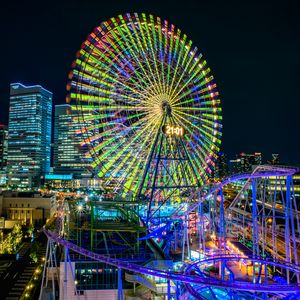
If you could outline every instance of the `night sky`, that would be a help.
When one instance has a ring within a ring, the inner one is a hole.
[[[214,75],[221,96],[223,112],[223,126],[222,149],[230,157],[234,157],[236,153],[262,151],[265,160],[270,159],[271,153],[279,152],[283,162],[300,163],[300,120],[299,116],[300,106],[299,92],[300,84],[300,9],[294,2],[288,1],[195,1],[183,0],[121,1],[105,0],[91,1],[87,0],[79,2],[75,1],[6,1],[1,4],[0,13],[1,53],[0,92],[0,123],[7,123],[8,116],[9,86],[10,82],[20,82],[25,84],[40,84],[54,93],[54,104],[60,104],[65,102],[67,76],[76,52],[89,33],[103,21],[110,17],[129,12],[140,12],[151,13],[169,21],[186,33],[203,54]]]

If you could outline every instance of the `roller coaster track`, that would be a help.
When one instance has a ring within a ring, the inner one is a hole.
[[[200,276],[166,271],[156,269],[131,263],[118,259],[111,258],[107,256],[95,253],[89,250],[82,248],[58,235],[57,233],[48,231],[44,227],[43,231],[49,239],[66,248],[91,259],[97,261],[109,264],[118,268],[127,270],[141,274],[150,275],[168,279],[169,280],[192,284],[206,285],[207,286],[243,291],[267,292],[274,293],[278,292],[291,293],[300,293],[300,285],[296,284],[263,284],[238,281],[231,282],[214,278],[205,278]],[[295,272],[300,273],[300,266],[292,265],[287,262],[274,262],[267,260],[259,259],[259,262],[263,264],[276,264],[281,267],[284,267]],[[236,259],[248,259],[241,256],[236,255],[230,256],[218,257],[197,262],[200,263],[213,260],[223,260]]]
[[[251,179],[270,177],[277,176],[275,177],[282,176],[291,176],[300,170],[297,168],[282,166],[262,165],[257,167],[256,167],[254,171],[250,173],[244,173],[231,176],[227,178],[223,181],[215,186],[205,195],[197,202],[190,203],[187,209],[181,214],[179,213],[183,210],[176,210],[170,217],[172,220],[176,219],[181,218],[189,214],[199,207],[201,203],[207,200],[226,185],[240,180],[247,180],[245,187],[249,183]]]

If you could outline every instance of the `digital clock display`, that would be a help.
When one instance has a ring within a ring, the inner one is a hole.
[[[162,132],[167,135],[183,136],[184,135],[184,131],[183,127],[174,125],[163,125],[162,128]]]

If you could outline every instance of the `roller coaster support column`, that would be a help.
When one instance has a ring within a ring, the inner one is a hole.
[[[204,227],[204,219],[203,210],[203,206],[202,202],[200,202],[199,209],[199,225],[198,223],[199,232],[198,236],[199,240],[199,250],[202,250],[204,254],[205,252],[205,244]],[[199,194],[198,199],[198,201],[201,201],[200,196]]]
[[[180,286],[178,281],[176,281],[176,295],[175,299],[178,300],[180,300]]]
[[[122,269],[120,268],[118,268],[118,300],[123,300],[123,293],[122,278]]]
[[[92,199],[90,203],[91,213],[91,223],[90,227],[91,225],[90,238],[90,247],[93,252],[94,244],[94,233],[95,235],[94,230],[95,208],[95,204]]]
[[[297,231],[299,235],[299,217],[297,212],[298,212],[295,195],[294,191],[294,187],[292,177],[290,180],[290,185],[291,189],[289,189],[293,192],[290,192],[290,209],[291,223],[292,239],[293,251],[293,255],[295,262],[296,265],[300,264],[299,263],[297,248],[296,239],[296,232],[294,220],[296,216],[296,221]],[[297,279],[297,280],[298,285],[300,281],[300,277],[299,274],[296,275]],[[294,215],[293,210],[293,203],[294,205],[294,211],[296,212]]]
[[[68,249],[69,248],[65,247],[64,260],[64,300],[68,300],[68,296],[67,294],[68,288],[67,284],[68,278]]]
[[[220,229],[219,240],[219,247],[221,251],[220,252],[224,254],[226,254],[226,247],[225,230],[225,226],[224,207],[224,200],[223,191],[221,187],[220,192],[220,226],[219,231]],[[223,281],[225,278],[225,263],[223,260],[221,263],[220,261],[221,273],[221,277]]]
[[[118,300],[123,300],[123,295],[122,280],[122,269],[120,268],[118,268]]]
[[[48,239],[47,244],[45,261],[43,271],[42,277],[41,288],[39,298],[39,300],[43,299],[45,297],[43,294],[44,289],[48,287],[48,284],[51,279],[52,285],[52,298],[55,299],[55,275],[58,282],[59,280],[59,276],[56,259],[56,255],[55,253],[56,249],[52,240]],[[51,278],[48,277],[51,275]],[[51,272],[48,271],[51,270]]]
[[[257,204],[256,191],[257,193],[256,186],[256,180],[254,179],[252,179],[252,252],[253,258],[258,257],[260,256],[259,249],[258,224],[257,208]],[[253,283],[255,283],[256,282],[254,265],[253,266],[253,274],[252,279],[253,277]]]
[[[292,177],[287,175],[286,180],[286,192],[285,211],[285,251],[286,261],[291,262],[291,257],[290,230],[290,223],[294,223],[294,219],[292,213],[290,216],[291,197],[291,193],[290,193]],[[287,282],[290,283],[290,277],[289,270],[287,270]]]
[[[46,253],[45,260],[44,264],[42,277],[41,288],[39,298],[39,300],[43,299],[42,298],[43,291],[44,287],[47,287],[47,278],[45,277],[46,273],[46,268],[48,259],[48,255],[50,246],[50,241],[48,238],[47,242]],[[44,282],[45,280],[45,284]]]
[[[170,300],[171,300],[171,290],[170,279],[168,279],[167,282],[167,299]]]
[[[188,226],[188,216],[186,215],[182,225],[183,227],[183,231],[182,248],[182,261],[186,260],[185,259],[185,243],[187,246],[187,257],[189,260],[190,256],[190,247],[189,243]]]

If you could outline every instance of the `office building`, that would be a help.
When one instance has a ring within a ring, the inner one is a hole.
[[[50,170],[51,130],[52,104],[52,93],[45,89],[40,85],[26,86],[20,83],[13,83],[10,87],[9,123],[8,126],[8,155],[7,159],[8,181],[9,185],[13,188],[35,188],[39,187],[43,178]]]
[[[72,178],[77,179],[89,177],[92,176],[89,167],[92,158],[85,158],[88,151],[88,143],[82,143],[86,138],[82,131],[83,126],[79,119],[82,116],[78,116],[77,112],[68,104],[56,105],[55,108],[54,133],[54,146],[53,169],[54,174],[72,175]]]
[[[221,152],[220,151],[218,158],[216,162],[215,173],[215,177],[221,179],[225,178],[228,174],[228,167],[227,156],[225,153]]]
[[[8,133],[7,126],[3,124],[0,124],[0,186],[2,187],[6,185],[7,181],[6,167],[7,165],[7,141]]]
[[[0,215],[5,217],[5,227],[8,228],[13,227],[14,223],[19,223],[25,225],[37,224],[42,225],[56,212],[57,204],[55,195],[43,195],[39,193],[25,192],[4,192],[0,197]]]
[[[239,156],[239,158],[241,161],[241,171],[244,172],[250,172],[257,166],[262,164],[262,154],[258,152],[254,152],[256,153],[249,154],[245,153],[241,153]]]
[[[233,159],[229,161],[229,169],[231,174],[237,174],[242,173],[241,159],[237,158],[238,159]]]
[[[7,161],[7,139],[8,133],[7,126],[3,125],[5,124],[0,124],[0,172],[5,170],[6,169]]]

